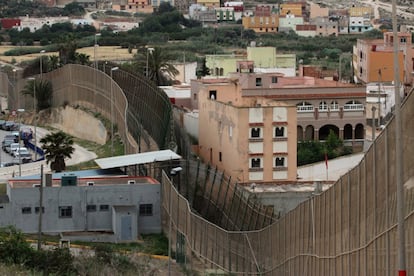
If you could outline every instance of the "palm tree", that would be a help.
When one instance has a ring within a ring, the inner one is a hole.
[[[84,65],[90,65],[91,61],[90,63],[90,56],[86,54],[82,53],[76,53],[75,55],[76,59],[76,63]]]
[[[48,64],[48,68],[50,68],[50,70],[54,70],[58,68],[59,68],[60,64],[59,63],[59,57],[55,55],[51,55],[50,57],[49,55]]]
[[[72,137],[68,135],[62,131],[59,131],[48,134],[41,139],[40,140],[41,146],[44,151],[47,163],[51,162],[51,170],[56,172],[60,172],[66,170],[65,158],[70,158],[74,151],[75,150],[73,146],[74,143]]]
[[[140,52],[135,55],[135,59],[136,61],[132,68],[136,68],[140,72],[146,72],[146,67],[148,64],[148,78],[153,81],[158,85],[168,85],[172,78],[176,76],[180,72],[169,62],[174,59],[167,52],[160,48],[156,47],[151,51],[146,48],[142,48]]]
[[[36,95],[36,100],[37,104],[36,107],[36,111],[37,111],[49,108],[51,105],[53,90],[52,83],[48,80],[45,79],[41,80],[35,79],[27,82],[24,88],[21,92],[24,95],[29,95],[33,97]]]

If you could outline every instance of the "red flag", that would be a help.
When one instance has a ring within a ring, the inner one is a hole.
[[[328,156],[326,152],[325,153],[325,162],[326,168],[328,171]]]

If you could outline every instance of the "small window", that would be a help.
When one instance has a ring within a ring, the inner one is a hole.
[[[153,214],[153,205],[151,204],[140,204],[139,209],[139,215],[142,216],[152,216]]]
[[[32,210],[31,212],[31,207],[23,207],[22,210],[22,214],[31,214]]]
[[[261,128],[251,128],[250,134],[250,138],[261,138]]]
[[[212,101],[213,100],[217,99],[217,91],[216,90],[213,90],[209,91],[209,97]]]
[[[275,160],[275,167],[284,167],[285,165],[285,158],[283,157],[276,157]]]
[[[275,130],[275,137],[284,137],[284,133],[285,129],[284,127],[276,127]]]
[[[219,161],[222,162],[222,152],[219,152]]]
[[[251,158],[251,168],[261,168],[261,158]]]
[[[262,78],[256,78],[256,84],[257,88],[258,86],[262,86]]]
[[[197,100],[197,94],[195,92],[193,95],[193,99],[196,100]]]
[[[87,205],[87,212],[96,212],[96,205]]]
[[[278,77],[274,76],[272,76],[272,83],[278,83]]]
[[[40,207],[35,207],[35,213],[38,214],[40,209]],[[42,213],[46,212],[45,211],[45,209],[42,205]]]
[[[109,205],[100,205],[100,211],[109,211]]]
[[[60,206],[59,209],[59,218],[71,218],[72,216],[72,206]]]

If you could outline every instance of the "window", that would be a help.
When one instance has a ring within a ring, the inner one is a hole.
[[[276,157],[275,160],[275,167],[284,167],[285,165],[285,158],[283,157]]]
[[[251,158],[250,167],[253,168],[261,168],[261,158]]]
[[[222,162],[222,152],[219,152],[219,161]]]
[[[213,100],[217,99],[217,91],[215,90],[210,90],[209,93],[209,97],[212,101]]]
[[[272,76],[272,83],[278,83],[278,77],[274,76]]]
[[[196,100],[197,100],[197,94],[195,92],[193,95],[193,99]]]
[[[71,218],[72,216],[72,206],[60,206],[59,209],[59,218]]]
[[[339,106],[337,101],[332,101],[331,104],[331,108],[330,106],[331,110],[339,110]]]
[[[262,78],[256,78],[256,87],[261,86],[262,86]]]
[[[109,205],[100,205],[100,211],[109,211]]]
[[[319,111],[326,111],[328,110],[328,106],[326,102],[325,101],[321,101],[319,104]]]
[[[261,138],[261,128],[251,128],[250,134],[250,138]]]
[[[284,132],[285,128],[283,127],[276,127],[275,130],[275,137],[284,137]]]
[[[31,214],[31,207],[22,207],[22,214]]]
[[[351,111],[356,110],[360,110],[358,111],[364,110],[364,105],[357,101],[353,100],[352,101],[348,101],[344,106],[344,110]]]
[[[298,104],[297,105],[297,111],[300,112],[313,112],[314,109],[312,104],[311,104],[307,102],[302,102]]]
[[[40,209],[40,207],[35,207],[35,213],[38,214]],[[45,211],[45,209],[42,205],[42,213],[46,212]]]
[[[87,212],[96,212],[96,205],[87,205]]]
[[[153,214],[153,205],[151,204],[140,204],[139,207],[139,215],[142,216],[152,216]]]

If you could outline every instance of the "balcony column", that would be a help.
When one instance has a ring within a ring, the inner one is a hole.
[[[319,141],[319,129],[315,129],[314,132],[314,141]]]

